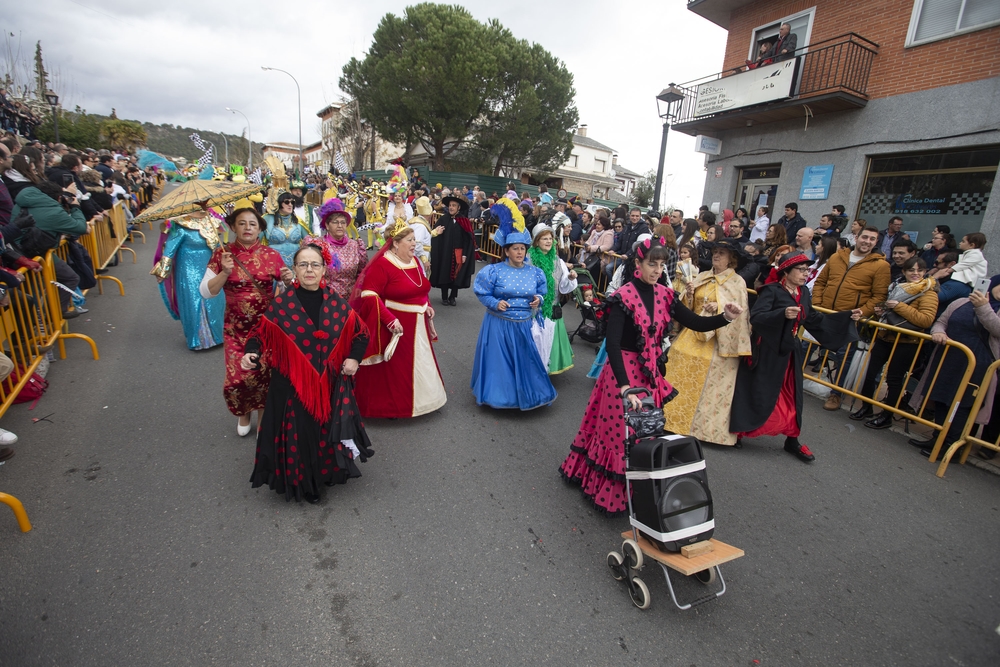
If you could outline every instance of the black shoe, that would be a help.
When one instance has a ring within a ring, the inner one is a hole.
[[[932,454],[932,449],[924,448],[920,450],[920,454],[926,458],[930,458],[931,452]]]
[[[808,447],[802,444],[795,444],[785,443],[784,450],[797,456],[802,462],[811,462],[815,460],[815,456],[811,452]]]
[[[892,418],[891,413],[884,411],[873,419],[865,423],[866,427],[874,429],[883,429],[890,428],[892,424]]]
[[[997,456],[997,451],[983,448],[980,448],[977,452],[978,457],[983,460],[992,460]]]
[[[452,306],[456,306],[457,304],[457,300],[455,297],[451,297],[448,301],[448,304]]]
[[[871,418],[873,415],[873,408],[871,405],[865,404],[858,410],[850,414],[849,418],[852,420],[859,421]]]
[[[63,313],[63,319],[72,319],[80,316],[81,312],[74,308]]]
[[[320,495],[315,495],[308,493],[304,493],[304,499],[310,504],[316,504],[320,502]]]
[[[933,447],[937,439],[937,435],[927,440],[918,440],[914,438],[908,439],[908,444],[920,448],[926,448]]]
[[[446,298],[442,298],[441,300],[441,304],[445,306],[451,305],[448,299]]]

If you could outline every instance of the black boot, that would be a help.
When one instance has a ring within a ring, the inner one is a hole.
[[[873,407],[869,404],[864,404],[860,409],[850,414],[849,418],[852,420],[859,421],[871,418],[873,415]]]
[[[873,419],[865,423],[866,427],[874,429],[884,429],[892,427],[892,415],[887,411],[883,411]]]

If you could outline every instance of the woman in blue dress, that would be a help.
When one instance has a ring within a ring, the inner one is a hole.
[[[220,243],[216,220],[208,212],[199,212],[171,219],[163,223],[161,242],[151,274],[155,276],[160,284],[160,291],[168,311],[173,318],[181,321],[185,339],[189,349],[196,350],[208,349],[223,343],[223,322],[226,302],[222,295],[205,300],[198,291],[209,260]]]
[[[277,251],[282,257],[287,267],[292,268],[294,255],[299,248],[302,240],[311,234],[311,228],[295,214],[295,197],[289,193],[283,193],[278,196],[278,212],[265,216],[266,228],[263,233],[268,246]]]
[[[478,272],[473,288],[476,296],[487,308],[477,342],[471,384],[477,403],[495,408],[529,410],[552,403],[558,395],[548,376],[547,360],[543,362],[533,341],[531,329],[533,319],[538,317],[543,298],[547,291],[546,277],[539,268],[524,263],[531,236],[524,228],[523,215],[499,203],[491,207],[491,212],[501,220],[493,238],[504,250],[507,261],[487,266]]]

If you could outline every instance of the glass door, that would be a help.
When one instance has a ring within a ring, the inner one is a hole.
[[[753,220],[757,217],[757,209],[762,206],[767,206],[770,215],[775,204],[780,174],[780,166],[761,166],[741,169],[732,210],[742,207],[746,209]]]

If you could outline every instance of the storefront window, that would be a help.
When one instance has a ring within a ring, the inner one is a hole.
[[[885,228],[890,217],[898,215],[904,218],[904,231],[916,233],[918,245],[930,240],[930,233],[937,224],[949,225],[957,240],[963,235],[980,229],[1000,162],[1000,147],[994,146],[973,150],[883,156],[872,158],[857,217],[867,220],[870,225]]]

